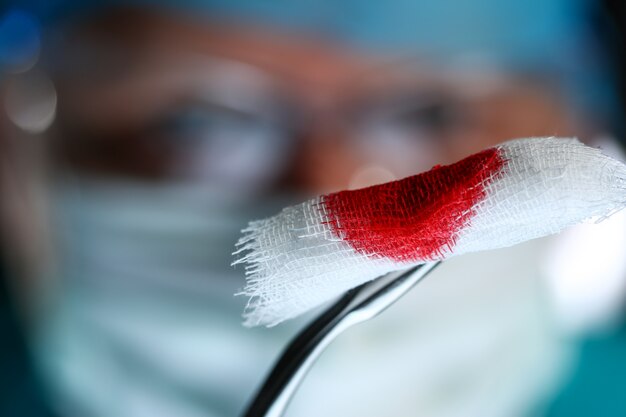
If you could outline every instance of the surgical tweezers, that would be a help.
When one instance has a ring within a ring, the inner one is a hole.
[[[378,315],[401,297],[437,266],[441,262],[432,262],[413,267],[407,270],[394,272],[350,290],[297,335],[286,348],[243,415],[243,417],[278,417],[282,416],[299,385],[315,361],[329,344],[342,332],[354,325],[368,320]]]

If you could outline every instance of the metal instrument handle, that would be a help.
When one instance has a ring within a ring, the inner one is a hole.
[[[349,291],[297,335],[285,349],[253,400],[246,409],[242,417],[278,417],[282,416],[296,390],[315,361],[332,341],[340,334],[354,325],[368,320],[378,315],[400,298],[437,266],[441,262],[434,262],[416,266],[404,271],[394,272],[364,284]]]

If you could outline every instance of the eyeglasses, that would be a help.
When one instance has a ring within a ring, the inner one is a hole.
[[[57,154],[71,166],[85,172],[144,179],[201,181],[208,186],[254,190],[267,186],[286,173],[307,140],[312,140],[309,132],[319,129],[321,124],[339,127],[335,140],[350,148],[360,161],[393,167],[398,176],[407,175],[446,159],[444,153],[459,147],[459,153],[484,147],[485,143],[467,144],[478,137],[496,142],[515,136],[516,132],[500,127],[504,134],[494,131],[503,115],[510,118],[528,89],[514,78],[490,77],[441,73],[415,77],[411,82],[395,83],[392,78],[381,88],[356,94],[337,94],[341,102],[320,112],[287,91],[275,77],[258,68],[231,60],[195,56],[192,60],[175,58],[162,68],[163,83],[154,82],[151,94],[134,95],[132,105],[108,98],[108,106],[102,113],[115,110],[116,105],[132,109],[150,107],[161,92],[170,98],[136,123],[121,123],[119,127],[113,122],[105,129],[94,128],[84,121],[80,113],[67,112],[57,131]],[[531,134],[553,133],[539,131],[543,126],[532,126],[533,118],[543,107],[533,108],[531,99],[516,117],[531,121]],[[552,107],[552,95],[534,87],[538,101]],[[98,102],[107,92],[95,91],[90,100]],[[383,77],[388,73],[372,71],[369,77]],[[194,82],[181,82],[186,76]],[[330,141],[328,152],[334,152]],[[120,85],[128,81],[121,77]]]

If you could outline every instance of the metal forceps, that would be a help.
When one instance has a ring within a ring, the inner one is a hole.
[[[400,298],[434,269],[441,262],[432,262],[413,267],[409,269],[390,273],[382,277],[363,284],[349,291],[297,335],[285,349],[254,398],[248,406],[242,417],[278,417],[282,416],[299,385],[315,361],[329,344],[340,334],[354,325],[371,319],[379,314]]]

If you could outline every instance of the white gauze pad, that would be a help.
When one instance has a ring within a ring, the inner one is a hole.
[[[569,226],[585,220],[601,219],[623,208],[626,202],[626,165],[574,139],[554,138],[533,138],[509,141],[470,156],[452,165],[435,167],[429,171],[403,179],[362,189],[324,195],[285,209],[271,218],[250,222],[237,245],[235,264],[245,264],[247,284],[240,294],[250,298],[244,316],[246,325],[273,325],[297,316],[338,296],[350,289],[392,271],[435,260],[442,260],[454,255],[509,246],[528,240],[556,233]]]

